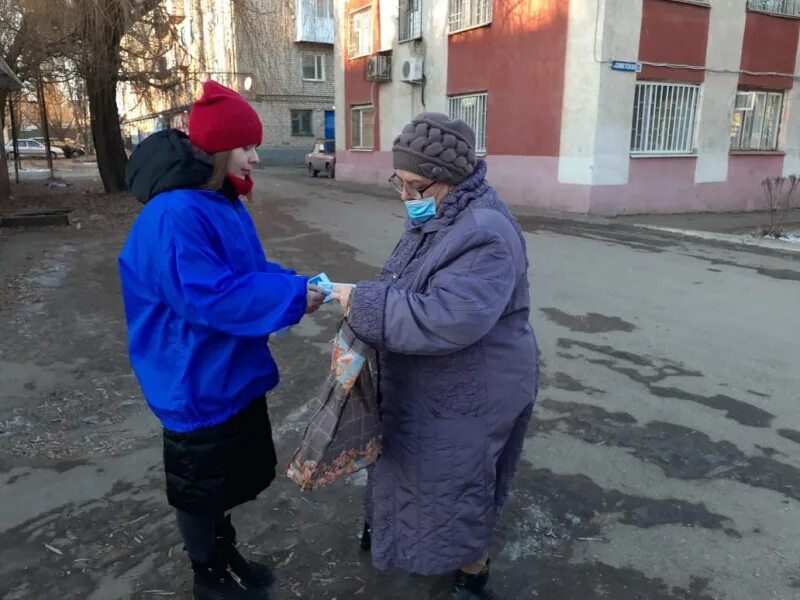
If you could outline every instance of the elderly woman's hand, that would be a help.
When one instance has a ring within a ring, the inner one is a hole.
[[[348,312],[351,303],[354,286],[342,284],[336,284],[333,288],[332,296],[342,307],[345,312]]]

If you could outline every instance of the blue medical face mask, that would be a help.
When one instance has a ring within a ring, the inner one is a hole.
[[[405,205],[408,216],[411,220],[419,223],[423,223],[436,216],[436,198],[430,197],[417,200],[405,201]]]

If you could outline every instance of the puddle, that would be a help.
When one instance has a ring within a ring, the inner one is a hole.
[[[597,313],[588,313],[584,315],[572,315],[555,308],[542,308],[541,310],[551,321],[572,331],[577,332],[594,334],[598,333],[621,332],[631,332],[637,329],[635,325],[618,317],[604,315]]]

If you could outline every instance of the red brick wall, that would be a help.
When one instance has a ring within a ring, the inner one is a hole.
[[[569,0],[494,0],[493,22],[490,26],[450,35],[448,46],[448,94],[488,91],[487,126],[487,153],[498,155],[559,156],[569,5]]]

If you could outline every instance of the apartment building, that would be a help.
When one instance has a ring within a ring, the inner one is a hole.
[[[203,81],[213,79],[238,91],[250,101],[262,119],[264,130],[264,141],[260,150],[262,161],[275,164],[301,164],[316,138],[330,138],[334,136],[333,0],[172,0],[166,4],[172,29],[171,49],[164,56],[161,68],[176,78],[176,84],[164,90],[151,89],[145,94],[129,85],[121,85],[118,98],[123,116],[123,129],[133,145],[154,131],[168,127],[185,129],[191,104],[199,94]]]
[[[767,177],[800,173],[800,89],[798,85],[800,0],[344,0],[337,5],[336,34],[337,178],[372,183],[384,182],[391,171],[391,142],[404,123],[421,110],[433,110],[465,118],[477,132],[479,152],[487,158],[490,180],[508,202],[558,210],[604,214],[750,210],[762,208],[761,181]]]

